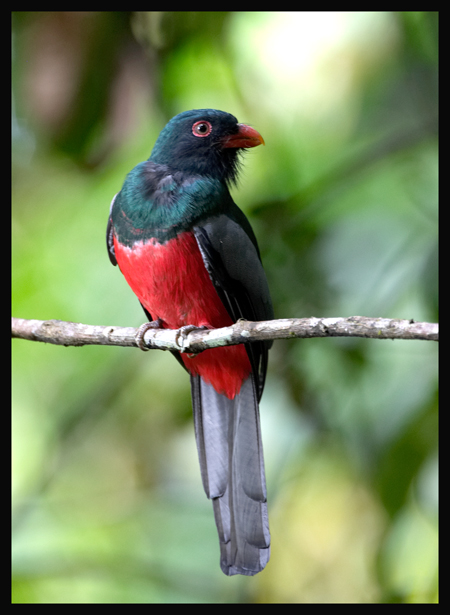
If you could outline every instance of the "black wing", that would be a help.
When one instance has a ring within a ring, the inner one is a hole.
[[[260,258],[256,240],[245,216],[238,209],[241,219],[237,221],[224,214],[212,217],[193,228],[194,233],[206,268],[220,298],[234,323],[241,318],[252,321],[269,320],[274,317],[270,293],[265,273]],[[263,391],[267,368],[268,352],[272,342],[254,342],[246,344],[247,351],[257,383],[258,399],[260,399]]]
[[[108,220],[106,236],[106,240],[109,259],[114,266],[118,265],[117,264],[115,253],[113,238],[113,228],[112,219],[111,215],[114,202],[117,196],[117,193],[113,198],[110,206],[110,210]]]

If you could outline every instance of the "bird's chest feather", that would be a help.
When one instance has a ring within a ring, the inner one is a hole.
[[[175,329],[188,324],[218,328],[231,325],[232,321],[220,299],[207,273],[195,238],[191,232],[185,232],[170,240],[161,244],[154,240],[137,242],[132,247],[122,246],[114,236],[115,255],[120,268],[128,283],[143,305],[149,312],[153,319],[160,318],[165,328]],[[196,356],[181,354],[182,361],[192,375],[199,375],[214,386],[215,390],[231,399],[239,393],[242,383],[251,372],[251,366],[244,345],[239,345],[204,351]]]
[[[206,270],[194,235],[190,232],[185,232],[164,243],[160,243],[153,239],[145,242],[139,241],[131,247],[122,246],[114,237],[115,252],[119,266],[128,283],[146,309],[148,310],[154,319],[160,318],[166,328],[176,328],[189,324],[200,326],[219,327],[230,325],[232,322],[217,294]]]

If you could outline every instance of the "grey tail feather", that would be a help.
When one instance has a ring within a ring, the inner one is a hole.
[[[253,374],[243,383],[240,393],[232,400],[216,392],[214,388],[197,376],[191,376],[191,386],[196,438],[203,484],[207,496],[213,500],[213,508],[220,541],[222,571],[229,576],[237,574],[252,576],[264,569],[270,557],[270,537],[268,519],[264,465],[257,396]]]

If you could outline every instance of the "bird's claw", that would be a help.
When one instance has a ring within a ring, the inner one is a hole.
[[[146,351],[150,349],[146,344],[144,340],[144,336],[147,331],[151,329],[157,329],[162,328],[162,322],[159,318],[153,321],[143,323],[137,330],[135,337],[137,345],[141,350]]]
[[[185,352],[186,347],[188,346],[186,343],[188,335],[193,331],[202,331],[208,328],[205,326],[186,325],[181,327],[177,330],[176,337],[176,342],[179,347],[181,352]],[[196,357],[198,353],[190,353],[186,355],[190,358]]]

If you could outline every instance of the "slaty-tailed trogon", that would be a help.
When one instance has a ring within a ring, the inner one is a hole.
[[[141,304],[149,320],[164,328],[178,329],[187,326],[215,328],[231,325],[240,318],[255,321],[273,318],[272,303],[255,236],[246,217],[232,200],[228,187],[237,179],[239,152],[264,143],[263,138],[255,129],[237,122],[236,117],[221,111],[204,109],[184,112],[170,120],[161,133],[148,160],[137,165],[127,176],[121,190],[113,199],[108,225],[107,238],[110,261],[119,267]],[[175,352],[178,360],[190,374],[195,430],[203,484],[207,496],[212,499],[221,548],[221,568],[226,575],[254,575],[263,569],[269,560],[270,547],[264,466],[258,404],[263,391],[270,343],[255,343],[207,350],[195,356]]]

